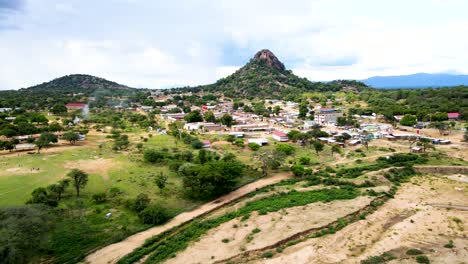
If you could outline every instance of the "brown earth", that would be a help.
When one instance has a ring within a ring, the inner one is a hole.
[[[228,258],[238,254],[244,251],[254,250],[268,246],[302,231],[327,225],[339,218],[356,211],[364,207],[370,203],[371,198],[367,196],[362,196],[352,200],[344,200],[325,203],[320,202],[307,205],[290,208],[265,215],[252,214],[248,220],[242,221],[239,219],[235,219],[223,224],[218,227],[211,230],[197,242],[193,244],[174,258],[170,259],[164,263],[170,264],[185,263],[212,263],[219,260]],[[256,227],[260,230],[258,233],[251,233]]]
[[[107,180],[109,179],[108,175],[108,171],[112,169],[118,168],[119,165],[115,161],[111,159],[97,158],[98,159],[90,160],[85,160],[71,161],[67,162],[63,165],[65,169],[70,169],[79,168],[79,169],[91,174],[97,174],[103,177],[103,179]]]
[[[272,259],[257,259],[252,263],[357,263],[370,256],[380,255],[388,251],[400,258],[392,263],[416,263],[404,253],[410,248],[420,248],[433,261],[430,263],[464,263],[468,257],[468,211],[454,208],[450,209],[432,205],[441,204],[467,206],[468,196],[467,184],[440,177],[433,177],[426,176],[413,178],[412,182],[403,185],[398,192],[394,199],[388,201],[374,213],[364,219],[349,225],[335,234],[311,239],[285,249],[282,254],[276,253]],[[454,240],[455,248],[449,249],[442,247],[450,240]]]
[[[204,215],[233,201],[242,197],[258,188],[273,184],[287,178],[291,177],[291,173],[281,173],[270,177],[261,179],[255,182],[246,185],[214,201],[205,204],[191,211],[180,214],[164,225],[154,227],[131,236],[120,242],[112,244],[100,249],[86,257],[86,263],[99,264],[116,263],[119,259],[133,251],[136,248],[142,245],[146,239],[150,238],[173,227],[180,225],[200,216]]]

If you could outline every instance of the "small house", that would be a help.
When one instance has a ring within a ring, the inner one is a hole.
[[[273,139],[280,142],[287,142],[289,140],[287,134],[284,133],[279,131],[275,131],[272,136]]]
[[[460,116],[460,113],[458,112],[450,112],[452,113],[447,113],[448,119],[451,120],[458,120]]]

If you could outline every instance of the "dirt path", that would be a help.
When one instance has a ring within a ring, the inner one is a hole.
[[[261,179],[257,181],[242,187],[214,201],[205,204],[192,211],[187,212],[180,214],[164,225],[154,227],[142,232],[135,234],[120,242],[109,245],[97,251],[86,257],[86,263],[99,264],[116,263],[121,258],[143,244],[145,240],[169,229],[184,223],[203,214],[220,207],[259,188],[276,183],[284,179],[291,177],[291,173],[280,173],[270,177]]]

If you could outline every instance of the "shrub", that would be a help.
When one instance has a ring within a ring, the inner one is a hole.
[[[311,160],[310,158],[306,156],[303,156],[299,158],[299,163],[302,165],[309,165]]]
[[[295,165],[291,166],[291,170],[295,176],[300,177],[304,176],[305,172],[305,170],[303,166],[301,165]]]
[[[161,152],[153,149],[149,149],[144,151],[144,160],[147,162],[153,163],[157,163],[163,161],[165,157],[164,153]]]
[[[290,154],[294,153],[295,149],[294,147],[288,144],[279,144],[276,146],[276,150],[279,152],[281,152],[287,155],[292,155]]]
[[[132,205],[132,209],[137,212],[140,212],[147,208],[150,202],[149,196],[143,193],[140,193],[136,198]]]
[[[411,249],[407,250],[406,254],[409,255],[422,255],[423,253],[421,250],[417,249]]]
[[[257,151],[261,146],[259,144],[255,143],[249,143],[248,146],[252,151]]]
[[[224,243],[228,243],[230,240],[227,238],[223,238],[225,239],[222,239],[223,244]]]
[[[430,262],[429,258],[428,257],[424,255],[421,255],[416,257],[416,262],[418,263],[429,264]]]
[[[101,203],[105,202],[107,197],[106,194],[107,193],[96,193],[98,194],[94,194],[93,193],[92,198],[95,203]]]
[[[266,251],[268,252],[264,252],[262,255],[263,258],[272,258],[274,254],[272,251]]]
[[[253,234],[261,232],[261,229],[257,228],[256,228],[252,230],[252,233],[255,233]]]
[[[148,207],[139,213],[139,217],[144,224],[158,225],[164,223],[169,219],[170,219],[170,216],[166,209],[158,205],[153,205]]]
[[[453,241],[451,240],[450,239],[448,243],[443,246],[446,248],[454,248],[455,247]]]

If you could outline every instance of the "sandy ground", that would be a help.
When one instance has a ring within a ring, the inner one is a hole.
[[[312,228],[324,226],[340,217],[347,215],[364,207],[370,203],[371,198],[366,196],[362,196],[352,200],[335,201],[328,203],[315,203],[304,206],[300,206],[287,209],[265,215],[252,214],[248,220],[242,222],[238,219],[227,222],[214,229],[209,231],[208,234],[179,254],[174,258],[170,259],[164,263],[170,264],[187,263],[211,263],[215,261],[225,259],[238,254],[245,250],[251,250],[265,247],[302,231]],[[255,234],[251,232],[256,228],[262,230]],[[227,243],[222,242],[223,239],[229,239]]]
[[[37,173],[41,171],[34,168],[24,167],[12,167],[14,168],[10,168],[3,170],[5,171],[0,171],[0,176],[18,175],[21,174],[28,174]]]
[[[100,175],[104,178],[102,179],[108,180],[108,172],[110,169],[114,169],[118,167],[118,163],[111,159],[97,158],[96,156],[96,159],[92,160],[82,160],[66,162],[63,166],[67,169],[79,168],[79,169],[91,174],[96,174]]]
[[[414,178],[411,183],[404,184],[395,197],[387,202],[374,213],[370,215],[365,219],[349,225],[335,234],[309,240],[285,249],[283,253],[277,254],[272,259],[260,259],[252,262],[257,263],[357,263],[370,256],[376,256],[388,251],[400,258],[392,263],[415,263],[414,259],[410,259],[405,253],[408,248],[419,248],[435,263],[465,263],[468,258],[468,211],[464,210],[468,204],[468,195],[467,184],[440,177],[432,177],[427,176]],[[459,209],[448,209],[441,206],[433,206],[433,204],[445,205],[462,205]],[[455,245],[455,249],[447,249],[442,246],[452,239]],[[455,219],[462,220],[458,224]]]
[[[131,236],[120,242],[109,245],[97,251],[86,257],[86,262],[96,264],[116,263],[121,258],[143,244],[146,239],[150,238],[175,226],[179,225],[222,206],[229,202],[245,195],[259,188],[275,183],[293,176],[288,173],[280,173],[268,178],[264,178],[250,184],[244,186],[216,200],[203,205],[194,210],[180,214],[164,225],[154,227]]]

